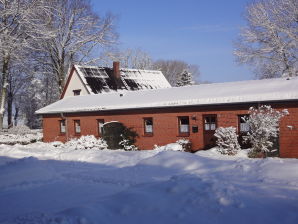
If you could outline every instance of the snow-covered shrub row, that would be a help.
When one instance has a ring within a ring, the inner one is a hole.
[[[251,155],[255,155],[259,153],[264,153],[272,151],[278,149],[273,149],[273,140],[278,137],[279,129],[279,122],[281,118],[289,114],[288,110],[278,111],[274,109],[269,105],[262,105],[257,109],[252,106],[249,110],[249,117],[245,122],[248,123],[250,130],[247,135],[244,139],[250,142],[252,146]]]
[[[77,150],[86,149],[96,149],[100,150],[107,149],[108,145],[107,144],[103,139],[99,138],[98,139],[94,136],[92,135],[89,135],[85,136],[81,136],[80,138],[76,139],[72,139],[64,144],[57,144],[56,142],[54,146],[59,147],[68,148]]]
[[[25,145],[39,141],[41,141],[43,137],[42,133],[23,134],[7,134],[1,133],[0,136],[0,144],[6,144],[11,145],[20,144]]]
[[[233,155],[237,154],[240,149],[241,149],[237,139],[236,128],[234,127],[220,127],[215,130],[215,134],[214,135],[217,139],[216,143],[218,147],[217,150],[222,154],[229,155]]]
[[[17,134],[21,135],[28,134],[32,134],[32,130],[28,127],[25,125],[20,125],[18,126],[14,126],[8,129],[7,128],[7,133],[10,134],[14,134],[18,135]]]
[[[64,144],[62,142],[56,141],[51,143],[52,146],[59,148],[65,148],[77,150],[84,149],[98,149],[100,150],[107,149],[108,146],[106,142],[102,138],[98,138],[98,140],[95,136],[91,135],[86,135],[88,136],[82,136],[79,138],[78,139],[74,138]]]
[[[11,128],[7,129],[2,129],[0,132],[0,144],[10,144],[8,145],[20,144],[24,145],[32,143],[39,141],[41,141],[43,137],[41,130],[32,130],[26,126],[25,125],[21,125],[19,126],[15,126]]]

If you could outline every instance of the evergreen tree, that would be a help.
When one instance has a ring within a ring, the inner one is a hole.
[[[185,70],[185,71],[182,72],[178,77],[176,82],[176,86],[182,86],[193,85],[194,81],[193,83],[193,78],[191,73]]]

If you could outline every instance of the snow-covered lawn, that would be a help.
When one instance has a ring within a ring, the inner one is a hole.
[[[263,159],[247,159],[243,153],[236,157],[222,156],[213,151],[200,152],[193,154],[183,152],[163,151],[138,151],[134,152],[118,151],[74,150],[57,148],[40,142],[24,146],[18,145],[12,146],[0,145],[0,223],[49,223],[53,224],[122,223],[156,223],[230,223],[298,223],[298,160],[273,158]]]

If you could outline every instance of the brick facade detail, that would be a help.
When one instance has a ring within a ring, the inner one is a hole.
[[[70,139],[80,137],[75,134],[74,120],[80,120],[81,130],[80,135],[94,135],[99,137],[97,120],[102,119],[106,122],[114,121],[118,121],[129,127],[131,127],[138,133],[139,137],[136,144],[140,149],[151,149],[156,145],[163,145],[174,142],[181,138],[188,138],[192,143],[192,151],[204,149],[203,120],[203,115],[213,114],[217,115],[217,127],[225,127],[234,126],[238,129],[238,115],[246,114],[250,106],[257,106],[257,104],[241,104],[237,105],[226,105],[210,106],[206,107],[200,106],[168,108],[143,109],[115,111],[105,111],[83,113],[43,115],[44,142],[59,141],[65,142]],[[271,106],[277,110],[288,109],[290,115],[283,118],[280,124],[280,157],[298,158],[298,102],[270,103],[263,103]],[[179,135],[178,124],[178,117],[183,117],[188,115],[190,126],[190,133],[187,137]],[[153,134],[148,136],[144,132],[144,118],[153,118]],[[66,119],[66,133],[60,133],[60,120]],[[192,133],[192,126],[198,126],[198,132]]]

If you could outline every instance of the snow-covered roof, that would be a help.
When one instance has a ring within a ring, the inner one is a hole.
[[[120,68],[120,80],[115,80],[113,76],[113,69],[107,67],[85,66],[75,65],[76,70],[77,70],[79,75],[89,92],[93,94],[96,94],[104,92],[111,92],[117,90],[137,90],[154,89],[167,88],[171,87],[171,86],[164,76],[161,71],[155,70],[148,70],[132,69]]]
[[[124,93],[112,93],[92,95],[68,97],[58,101],[41,109],[36,112],[38,114],[43,114],[67,112],[78,112],[97,111],[120,110],[125,109],[146,108],[169,107],[197,105],[208,105],[251,102],[277,101],[288,100],[298,100],[298,77],[288,79],[284,78],[257,80],[207,84],[203,84],[199,85],[161,89],[138,91],[128,91]]]

